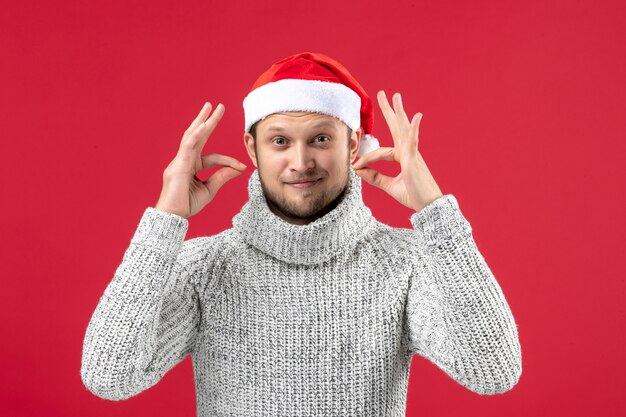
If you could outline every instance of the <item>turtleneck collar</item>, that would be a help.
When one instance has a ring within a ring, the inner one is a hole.
[[[350,183],[343,198],[334,209],[309,224],[299,225],[289,223],[272,212],[267,203],[260,181],[258,169],[254,170],[249,179],[248,186],[249,201],[245,203],[240,212],[234,216],[232,221],[234,228],[245,242],[267,254],[287,263],[308,265],[324,262],[343,251],[353,250],[356,245],[375,225],[376,221],[368,207],[364,205],[362,198],[362,180],[350,166]]]

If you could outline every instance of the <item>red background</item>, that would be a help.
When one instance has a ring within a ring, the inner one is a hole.
[[[196,414],[192,367],[189,356],[152,388],[125,402],[100,400],[84,388],[79,375],[83,334],[98,300],[115,271],[145,208],[157,203],[163,170],[174,156],[183,132],[206,101],[225,103],[226,114],[204,149],[249,161],[243,147],[243,98],[258,75],[276,60],[306,49],[325,53],[344,63],[373,97],[378,89],[402,92],[407,113],[423,112],[419,149],[443,192],[454,194],[474,230],[474,238],[500,284],[518,323],[523,355],[523,375],[514,390],[498,396],[480,396],[462,387],[425,359],[414,356],[409,384],[407,416],[542,416],[625,415],[624,378],[624,224],[625,76],[626,6],[620,1],[498,1],[309,2],[278,1],[257,3],[132,1],[108,2],[13,2],[3,4],[0,16],[0,128],[2,237],[0,414],[27,416],[192,416]],[[225,185],[213,202],[191,220],[187,238],[224,231],[244,202],[249,171]],[[396,227],[409,227],[409,211],[383,192],[365,185],[364,198],[378,219]],[[393,144],[377,104],[374,131],[385,147]],[[389,162],[377,162],[379,170],[393,174],[399,170]]]

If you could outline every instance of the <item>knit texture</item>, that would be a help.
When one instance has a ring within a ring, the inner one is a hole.
[[[194,372],[198,416],[404,416],[411,355],[422,355],[459,383],[478,394],[497,394],[511,389],[521,377],[521,352],[516,324],[501,289],[472,238],[471,228],[452,193],[444,195],[410,217],[412,228],[393,228],[376,220],[362,199],[362,179],[350,168],[350,188],[334,210],[306,226],[289,224],[271,212],[264,197],[256,169],[248,182],[249,199],[232,221],[234,226],[216,235],[185,240],[189,220],[148,206],[120,264],[101,297],[85,332],[81,370],[82,381],[93,394],[112,401],[129,398],[156,384],[172,368],[191,353]]]

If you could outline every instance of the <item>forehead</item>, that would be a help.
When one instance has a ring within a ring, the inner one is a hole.
[[[340,128],[343,124],[343,122],[334,117],[319,113],[311,112],[281,112],[277,113],[274,113],[259,121],[257,127],[264,129],[285,128],[299,126],[317,126],[324,125],[329,127]]]

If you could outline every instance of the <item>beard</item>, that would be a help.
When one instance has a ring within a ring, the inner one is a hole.
[[[259,172],[260,181],[266,200],[270,206],[276,209],[289,218],[313,221],[323,216],[334,209],[342,200],[345,196],[350,185],[349,166],[344,180],[331,189],[324,192],[320,190],[304,189],[300,191],[304,198],[302,202],[298,202],[288,199],[283,195],[277,195],[267,188]],[[307,177],[312,177],[315,175],[310,175]],[[311,188],[318,187],[317,185]]]

